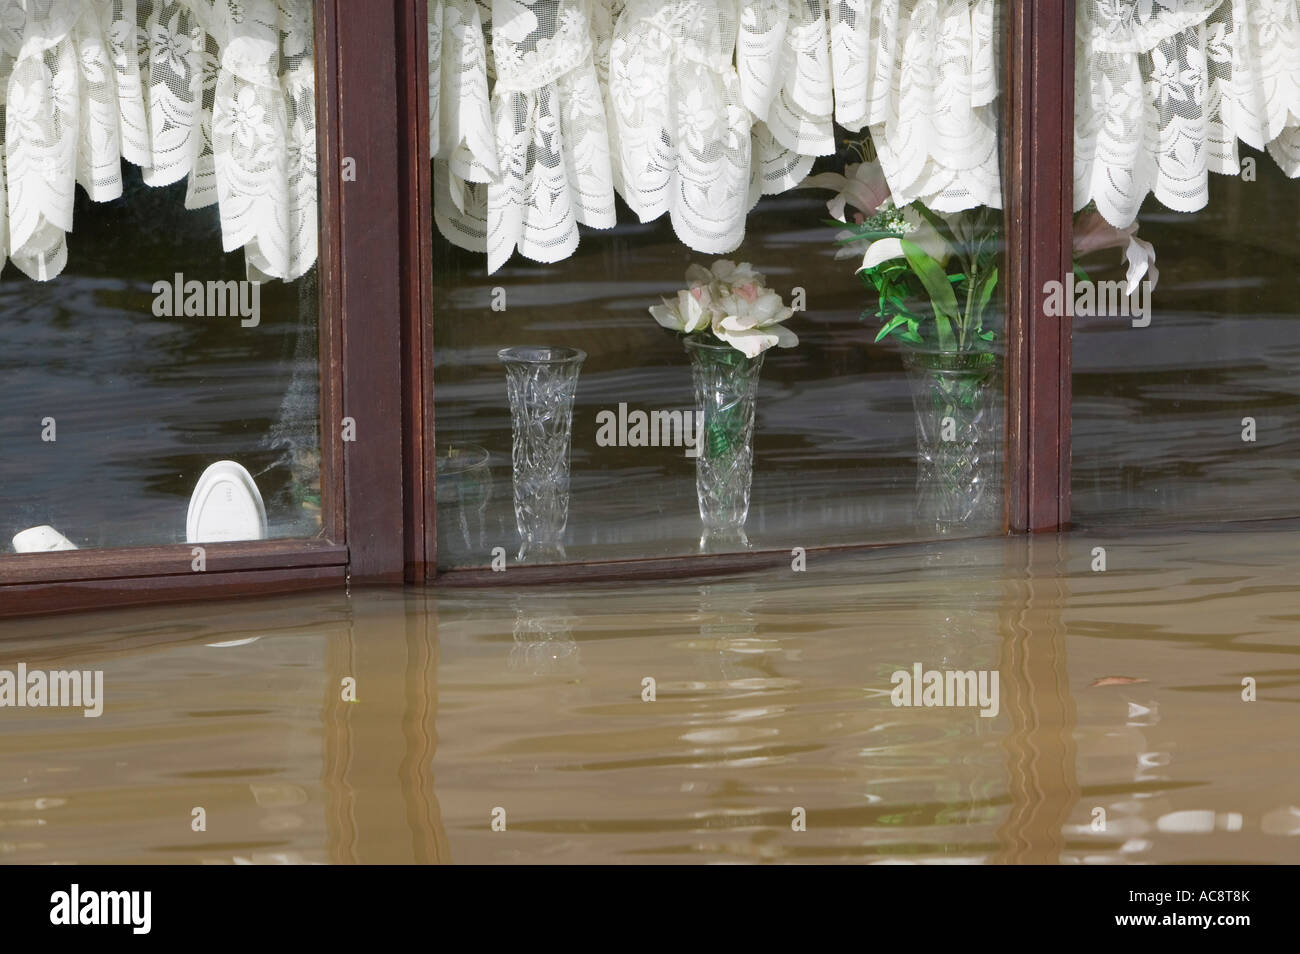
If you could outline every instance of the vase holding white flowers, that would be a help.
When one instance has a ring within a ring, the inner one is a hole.
[[[828,172],[809,177],[802,185],[837,192],[826,205],[838,227],[836,257],[860,260],[856,274],[876,303],[861,314],[880,320],[876,343],[888,337],[899,343],[912,390],[918,449],[917,508],[923,531],[940,535],[989,528],[998,521],[1002,428],[998,411],[1002,304],[998,288],[1002,246],[1002,212],[983,206],[941,213],[919,200],[897,205],[869,137],[847,143],[859,162],[848,164],[843,174]],[[1144,281],[1153,288],[1157,276],[1152,245],[1135,237],[1136,225],[1123,230],[1110,225],[1094,209],[1084,208],[1075,219],[1075,255],[1107,248],[1123,248],[1129,263],[1128,294]]]
[[[873,296],[875,305],[862,313],[880,320],[877,343],[889,336],[900,343],[916,416],[917,456],[917,512],[921,533],[943,535],[985,526],[996,518],[999,438],[997,407],[999,309],[996,294],[1000,253],[1000,216],[987,207],[941,215],[919,200],[897,207],[869,140],[851,143],[863,161],[848,166],[844,174],[824,173],[806,180],[804,185],[837,190],[827,209],[844,228],[837,236],[837,257],[861,260],[856,275]],[[846,206],[856,210],[851,223],[846,217]]]
[[[702,439],[696,450],[697,494],[700,516],[705,531],[702,547],[714,542],[747,544],[743,529],[749,512],[753,459],[753,438],[758,384],[765,352],[773,347],[793,348],[799,339],[781,323],[793,314],[777,293],[766,287],[765,278],[748,264],[719,260],[709,269],[693,264],[686,272],[687,288],[649,310],[659,325],[679,333],[691,360],[698,422]]]

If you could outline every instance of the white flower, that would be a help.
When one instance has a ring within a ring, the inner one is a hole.
[[[713,96],[697,84],[692,86],[679,107],[678,116],[679,128],[687,145],[698,154],[702,154],[720,138],[722,119]]]
[[[952,247],[942,235],[927,221],[909,207],[904,213],[904,218],[910,229],[906,240],[920,247],[924,252],[941,265],[945,264],[953,253]],[[874,268],[887,261],[905,257],[902,240],[895,238],[886,238],[874,242],[867,248],[860,270]]]
[[[845,221],[845,209],[847,205],[857,209],[860,217],[872,216],[890,199],[891,193],[880,164],[876,160],[846,166],[844,176],[837,173],[824,173],[806,178],[800,184],[799,188],[821,188],[834,189],[837,195],[827,203],[828,212],[839,221]]]
[[[710,268],[711,273],[721,283],[732,286],[750,284],[763,286],[766,278],[748,263],[735,263],[726,259],[716,261]]]
[[[797,345],[798,337],[780,323],[792,316],[793,311],[782,303],[780,296],[773,291],[752,285],[742,285],[718,304],[724,314],[713,322],[712,330],[717,337],[752,358],[774,346],[788,348]]]
[[[245,149],[253,151],[265,133],[263,125],[266,110],[257,102],[256,91],[250,86],[246,86],[239,92],[230,105],[229,112],[223,116],[219,125],[223,132],[228,132]]]
[[[1076,257],[1081,257],[1095,251],[1112,248],[1124,248],[1127,265],[1127,294],[1131,295],[1140,288],[1143,281],[1149,274],[1152,290],[1157,285],[1159,273],[1155,265],[1156,253],[1153,244],[1137,237],[1138,225],[1134,222],[1124,229],[1110,224],[1096,209],[1089,209],[1076,217],[1073,233],[1073,250]]]
[[[689,287],[677,293],[676,298],[650,308],[651,314],[661,326],[686,334],[710,332],[716,337],[751,358],[774,346],[793,347],[798,343],[797,335],[780,325],[793,314],[777,293],[765,287],[763,276],[748,263],[719,260],[709,269],[695,264],[688,268],[686,276]]]
[[[293,123],[288,144],[288,172],[291,179],[303,179],[315,176],[317,161],[315,130],[311,129],[300,119]]]
[[[706,286],[696,286],[695,288],[678,291],[676,301],[665,299],[663,305],[650,307],[651,314],[661,326],[683,333],[694,333],[708,329],[714,317],[710,292]]]

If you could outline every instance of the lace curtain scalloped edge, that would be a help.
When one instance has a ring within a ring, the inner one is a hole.
[[[122,195],[121,161],[141,166],[146,184],[163,186],[187,179],[186,208],[218,205],[224,251],[244,250],[249,278],[294,280],[315,264],[318,241],[313,11],[309,0],[0,0],[0,102],[5,106],[0,140],[0,253],[33,279],[50,280],[66,267],[76,184],[95,202],[110,201]]]
[[[995,0],[530,0],[430,0],[431,147],[436,169],[435,219],[442,234],[456,245],[487,254],[493,272],[515,252],[544,263],[564,258],[578,246],[578,223],[607,227],[612,194],[620,195],[642,222],[668,215],[678,239],[699,252],[726,253],[742,243],[746,216],[759,197],[797,187],[816,157],[834,151],[832,120],[852,131],[869,130],[897,205],[920,199],[942,212],[1001,203],[997,132],[998,64]],[[1078,5],[1075,205],[1094,203],[1113,225],[1129,227],[1148,194],[1177,211],[1196,211],[1208,201],[1208,172],[1237,173],[1239,141],[1267,151],[1289,177],[1300,177],[1300,0],[1082,0]],[[503,119],[504,92],[516,99],[509,112],[537,116],[538,101],[563,101],[557,75],[595,71],[600,102],[567,102],[542,126]],[[1232,68],[1197,78],[1197,49],[1207,64],[1221,51]],[[549,73],[535,59],[544,50],[563,52]],[[585,124],[564,124],[563,114],[580,107],[589,114]],[[583,40],[565,47],[564,35]]]
[[[553,263],[577,248],[579,224],[611,228],[616,193],[644,223],[666,215],[680,241],[699,251],[725,255],[743,242],[746,217],[761,196],[782,193],[801,184],[816,157],[835,152],[835,122],[892,146],[881,150],[881,162],[900,204],[922,198],[944,211],[1000,203],[996,124],[997,69],[994,29],[996,0],[527,0],[429,0],[430,146],[435,168],[435,223],[452,244],[486,254],[493,273],[516,251],[533,260]],[[904,69],[895,49],[912,50],[914,60],[944,64],[925,72]]]
[[[1148,194],[1176,212],[1195,212],[1209,203],[1209,173],[1240,174],[1239,143],[1267,152],[1289,178],[1300,178],[1300,0],[1188,0],[1175,6],[1156,0],[1148,18],[1132,3],[1098,0],[1082,5],[1076,43],[1075,210],[1093,202],[1110,223],[1124,229],[1135,221]]]

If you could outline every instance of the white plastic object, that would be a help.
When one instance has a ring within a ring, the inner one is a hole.
[[[264,503],[254,480],[243,466],[233,461],[223,460],[210,465],[201,476],[192,495],[187,516],[186,541],[192,543],[210,543],[266,539],[267,521]]]
[[[42,525],[21,531],[12,538],[13,550],[18,553],[74,550],[79,548],[50,525]]]

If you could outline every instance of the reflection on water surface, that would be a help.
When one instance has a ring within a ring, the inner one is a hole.
[[[679,583],[503,589],[379,590],[18,621],[0,625],[0,665],[104,670],[105,711],[98,720],[68,710],[0,708],[0,858],[10,862],[680,862],[684,861],[1039,862],[1073,863],[1295,861],[1300,822],[1300,774],[1294,759],[1294,711],[1300,695],[1294,574],[1300,537],[1294,531],[983,541],[810,559],[806,574],[782,571]],[[900,708],[890,704],[891,674],[919,663],[932,670],[998,670],[1002,697],[996,719],[971,708]],[[1096,545],[1107,547],[1108,571],[1090,570]],[[1242,701],[1242,679],[1256,680],[1257,702]],[[205,808],[206,831],[191,830],[193,808]],[[356,702],[344,701],[344,680],[355,679]],[[792,830],[801,808],[807,830]]]

